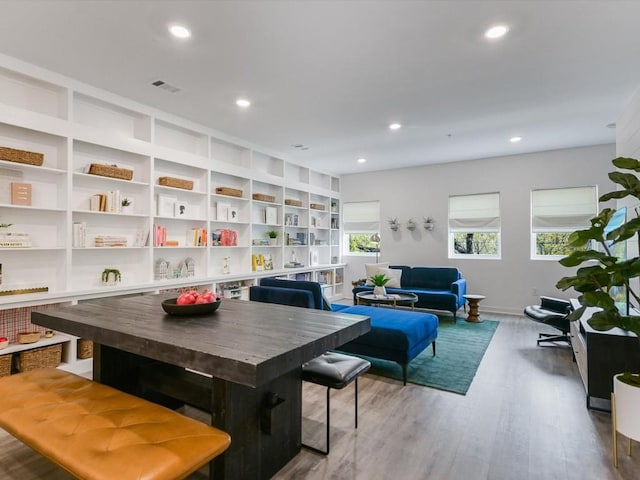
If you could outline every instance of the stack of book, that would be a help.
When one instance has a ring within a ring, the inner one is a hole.
[[[30,237],[28,233],[0,233],[0,248],[27,248],[32,246],[31,244]]]
[[[207,246],[207,230],[203,228],[192,228],[191,237],[191,246]]]
[[[121,212],[121,205],[122,199],[120,190],[115,190],[93,195],[90,198],[90,211],[97,211],[115,213]]]
[[[96,235],[94,242],[95,247],[127,247],[127,241],[126,237],[122,236],[106,235]]]
[[[73,240],[72,238],[74,248],[82,248],[86,247],[86,233],[87,227],[86,222],[74,222],[73,227]]]

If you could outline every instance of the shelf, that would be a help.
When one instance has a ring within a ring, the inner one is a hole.
[[[0,355],[3,355],[11,353],[15,353],[58,344],[75,340],[75,337],[60,333],[55,333],[53,337],[48,338],[42,337],[38,342],[24,344],[16,343],[11,343],[5,348],[0,350]]]

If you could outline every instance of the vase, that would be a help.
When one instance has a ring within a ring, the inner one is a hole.
[[[121,209],[121,213],[124,214],[133,214],[133,205],[129,205],[127,206],[122,206]]]
[[[386,288],[383,286],[375,286],[373,290],[374,295],[386,296]]]
[[[630,440],[640,441],[640,388],[623,382],[616,375],[613,382],[614,393],[612,397],[612,415],[614,460],[614,464],[617,468],[617,432],[621,434],[629,439],[628,451],[630,454]]]

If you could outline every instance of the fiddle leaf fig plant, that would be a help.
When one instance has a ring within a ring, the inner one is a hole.
[[[569,245],[578,249],[559,261],[564,267],[579,267],[574,275],[564,277],[557,282],[556,287],[562,290],[571,288],[580,293],[579,300],[581,306],[569,315],[569,320],[578,320],[587,307],[598,307],[600,310],[593,314],[587,323],[596,330],[603,331],[616,327],[635,333],[640,340],[640,316],[619,312],[612,295],[612,289],[623,286],[639,306],[640,304],[640,293],[632,288],[629,280],[640,277],[640,255],[623,259],[616,257],[610,247],[636,236],[640,242],[640,216],[638,210],[634,210],[635,216],[609,232],[605,229],[617,210],[605,207],[601,212],[590,220],[591,228],[574,231],[569,237]],[[611,162],[620,170],[608,173],[609,179],[621,188],[602,195],[599,200],[603,202],[614,199],[620,199],[632,196],[640,201],[640,181],[635,172],[640,172],[640,162],[632,158],[618,157]],[[623,382],[640,387],[640,375],[626,372],[620,378]],[[594,247],[595,243],[600,247],[597,251]]]

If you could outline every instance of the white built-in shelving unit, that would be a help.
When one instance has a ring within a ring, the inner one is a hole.
[[[0,146],[45,154],[42,167],[0,160],[0,222],[13,224],[8,231],[29,233],[31,248],[1,248],[2,280],[0,291],[47,286],[49,292],[0,296],[0,310],[54,303],[70,303],[98,297],[150,292],[194,285],[225,291],[231,285],[249,286],[265,275],[322,281],[330,298],[345,294],[342,282],[344,271],[340,248],[340,178],[281,159],[255,147],[206,128],[0,54]],[[91,211],[90,199],[93,195],[114,190],[133,202],[128,213]],[[156,266],[161,259],[173,265],[191,258],[195,269],[191,277],[157,279]],[[114,165],[134,171],[131,181],[88,174],[87,166],[93,163]],[[27,182],[32,186],[32,203],[28,206],[11,204],[10,183]],[[211,245],[212,234],[226,229],[235,231],[237,242],[232,246]],[[125,237],[127,247],[94,247],[94,237],[106,235]],[[115,286],[103,286],[100,273],[106,268],[121,270],[122,282]],[[167,176],[194,182],[191,190],[159,185],[158,178]],[[169,199],[187,206],[183,216],[158,207],[158,198]],[[178,243],[174,246],[154,246],[154,225],[166,227],[166,238]],[[73,223],[85,223],[85,247],[73,245]],[[252,256],[269,258],[273,270],[253,270]],[[193,246],[193,229],[207,230],[208,244]],[[243,191],[240,197],[215,193],[220,186]],[[262,244],[267,231],[279,232],[274,245]],[[273,202],[253,199],[255,194],[271,195]],[[223,207],[227,217],[218,219],[219,207]],[[302,266],[290,268],[293,256]],[[297,205],[286,204],[292,199]]]

